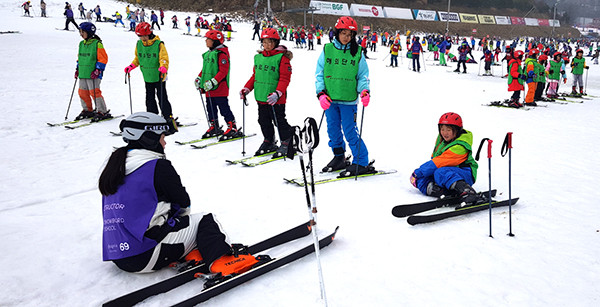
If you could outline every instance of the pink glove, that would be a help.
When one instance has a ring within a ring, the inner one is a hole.
[[[360,93],[361,101],[364,107],[367,107],[370,101],[370,94],[368,90],[365,89]]]
[[[413,172],[410,178],[410,180],[411,184],[415,187],[417,187],[417,177],[415,173]]]
[[[98,69],[94,69],[96,70],[92,71],[90,78],[91,76],[91,79],[97,79],[101,73],[102,72]]]
[[[125,73],[129,73],[137,67],[136,65],[132,64],[131,64],[124,69]]]
[[[167,72],[167,68],[163,66],[162,66],[158,68],[158,71],[163,74],[166,74]]]
[[[245,96],[250,93],[250,90],[248,88],[244,87],[240,92],[240,99],[244,99]]]
[[[278,90],[277,90],[269,95],[268,95],[267,99],[267,103],[271,105],[272,105],[276,104],[279,99],[282,95],[282,93]]]
[[[328,95],[323,92],[321,92],[318,97],[321,107],[325,110],[326,110],[330,107],[332,99],[331,101],[331,99]]]

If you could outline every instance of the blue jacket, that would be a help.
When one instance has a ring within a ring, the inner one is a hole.
[[[412,54],[418,54],[422,52],[423,50],[421,45],[419,41],[413,41],[410,50],[411,48]]]
[[[445,53],[448,46],[448,42],[445,40],[441,41],[443,42],[438,43],[439,51],[441,53]]]
[[[361,93],[364,89],[369,90],[370,83],[369,76],[369,69],[363,54],[362,53],[359,62],[358,73],[356,77],[357,81],[357,93]],[[315,74],[316,80],[315,84],[316,88],[316,95],[324,90],[325,90],[324,77],[324,64],[325,60],[324,51],[322,51],[317,63],[316,73]],[[336,48],[341,49],[346,49],[346,52],[350,52],[350,44],[342,45],[335,37],[332,42]],[[332,101],[332,103],[352,105],[357,104],[358,100],[352,102]]]

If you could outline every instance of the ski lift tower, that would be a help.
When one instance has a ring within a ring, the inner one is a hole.
[[[311,14],[311,24],[314,24],[314,11],[316,11],[320,10],[319,8],[310,6],[312,7],[301,8],[289,9],[284,11],[284,12],[289,13],[294,13],[303,12],[304,18],[304,24],[305,28],[307,24],[306,21],[306,16],[307,12],[310,12]]]

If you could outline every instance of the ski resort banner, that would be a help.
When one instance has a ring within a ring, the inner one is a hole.
[[[367,17],[384,18],[384,12],[382,7],[380,6],[367,5],[359,4],[351,4],[350,8],[351,16],[363,17]]]
[[[345,3],[339,3],[323,1],[311,1],[310,6],[319,9],[313,13],[317,14],[337,15],[346,16],[350,15],[349,6]]]
[[[438,11],[438,13],[440,21],[459,22],[460,22],[460,18],[458,13],[453,12],[447,13],[449,12]]]
[[[495,24],[496,22],[494,16],[490,15],[477,15],[480,24]]]
[[[549,20],[547,19],[538,19],[539,26],[549,26],[550,24],[549,25]]]
[[[560,27],[560,23],[559,20],[551,19],[549,21],[549,26]]]
[[[399,8],[385,7],[383,8],[384,12],[384,15],[388,18],[400,19],[404,19],[413,20],[413,16],[411,10],[409,9],[403,8]]]
[[[511,21],[509,17],[505,16],[494,16],[495,18],[496,24],[501,25],[511,25]]]
[[[529,26],[539,26],[538,19],[532,18],[524,18],[525,24]]]
[[[511,15],[510,20],[511,18],[511,23],[514,25],[525,25],[525,22],[524,18],[520,17],[512,17]]]
[[[473,14],[470,14],[460,13],[460,16],[461,22],[466,23],[478,23],[477,15]]]
[[[414,19],[416,20],[439,21],[436,11],[413,9]]]

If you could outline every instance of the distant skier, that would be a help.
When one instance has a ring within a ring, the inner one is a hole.
[[[151,10],[151,17],[150,15],[151,25],[151,29],[154,30],[154,29],[155,24],[159,31],[160,30],[160,26],[158,22],[158,17],[153,10],[152,12]]]
[[[69,23],[73,23],[78,30],[79,28],[79,27],[77,23],[76,23],[74,19],[74,15],[70,4],[68,4],[65,6],[65,10],[64,14],[66,17],[65,27],[64,30],[69,30]]]
[[[512,54],[512,58],[509,63],[508,74],[508,91],[513,93],[510,99],[509,106],[518,108],[523,106],[520,101],[520,94],[524,89],[524,80],[528,78],[523,73],[521,66],[522,59],[524,54],[522,50],[517,50]]]
[[[30,13],[31,1],[27,1],[23,3],[22,6],[24,10],[24,16],[31,17]]]
[[[537,56],[539,52],[537,48],[532,48],[534,49],[529,50],[528,57],[525,61],[524,66],[524,73],[527,77],[526,81],[527,85],[527,92],[524,105],[529,106],[538,106],[534,101],[535,93],[537,87],[537,83],[538,75],[536,74],[537,60]]]
[[[472,155],[472,150],[473,136],[471,132],[464,129],[462,119],[458,114],[450,112],[442,115],[438,122],[438,134],[430,160],[423,164],[413,172],[410,178],[410,183],[424,194],[429,196],[438,197],[446,195],[455,195],[460,196],[463,202],[467,204],[472,204],[478,200],[477,194],[471,186],[476,182],[478,165]]]
[[[583,57],[583,50],[579,48],[576,52],[576,56],[572,60],[570,64],[572,70],[571,70],[573,78],[571,95],[580,95],[578,96],[584,95],[583,73],[584,69],[589,69],[589,66],[587,66]],[[577,93],[577,85],[579,85],[579,93]]]
[[[178,29],[178,19],[176,15],[172,15],[174,16],[171,18],[173,24],[172,28],[174,29]]]

